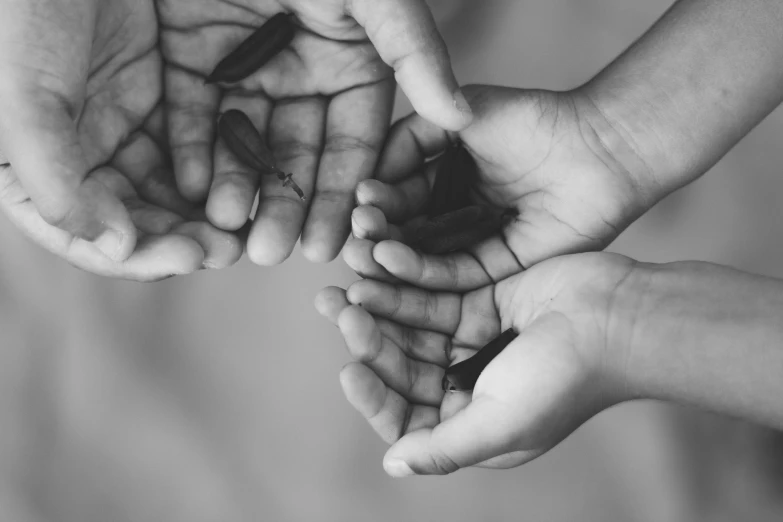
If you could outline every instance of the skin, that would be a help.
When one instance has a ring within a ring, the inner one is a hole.
[[[471,113],[452,74],[447,53],[425,4],[419,0],[256,2],[149,0],[0,0],[0,48],[0,205],[13,222],[34,241],[75,265],[97,274],[147,281],[208,267],[221,268],[237,261],[251,226],[245,226],[260,180],[234,162],[219,143],[213,155],[214,121],[220,107],[237,106],[252,114],[273,145],[280,166],[290,170],[309,189],[309,207],[290,200],[277,183],[263,184],[262,203],[247,244],[251,259],[261,264],[274,264],[287,258],[304,228],[305,254],[313,260],[333,259],[345,241],[354,186],[371,173],[388,125],[395,78],[420,112],[444,128],[461,129],[471,121]],[[204,87],[201,80],[221,57],[272,14],[283,10],[296,13],[305,28],[288,51],[261,73],[241,85]],[[211,185],[212,198],[203,204]]]
[[[618,256],[595,255],[581,258],[568,256],[545,262],[524,273],[465,293],[438,292],[368,280],[357,282],[346,290],[327,288],[317,297],[317,309],[338,326],[356,363],[348,364],[339,375],[346,397],[390,447],[383,465],[391,476],[418,474],[449,474],[466,467],[510,468],[526,463],[551,449],[589,418],[623,399],[621,381],[607,365],[608,341],[604,327],[618,303],[615,292],[634,269],[632,261]],[[487,366],[471,392],[442,392],[441,380],[447,367],[467,358],[507,328],[513,328],[521,334]]]
[[[586,85],[569,93],[544,95],[486,88],[488,101],[475,102],[476,124],[460,134],[480,166],[479,197],[520,210],[520,219],[494,238],[464,253],[441,257],[423,256],[400,243],[399,225],[423,213],[430,183],[421,173],[425,160],[443,149],[444,136],[411,118],[393,133],[383,157],[380,180],[360,185],[353,225],[356,238],[345,251],[346,262],[366,279],[346,291],[330,287],[320,294],[315,306],[339,326],[358,364],[349,365],[341,376],[347,398],[392,447],[383,463],[391,476],[448,473],[469,465],[516,466],[540,455],[596,413],[623,400],[649,398],[681,402],[781,428],[783,416],[780,406],[783,324],[780,282],[702,263],[656,267],[601,253],[545,259],[564,253],[603,248],[638,215],[668,193],[699,177],[783,100],[783,33],[783,5],[769,0],[681,0],[633,46]],[[458,350],[479,347],[511,325],[520,337],[486,368],[471,397],[436,397],[437,376],[463,356]]]
[[[155,11],[152,1],[122,0],[19,1],[3,0],[0,24],[0,148],[12,166],[0,167],[0,208],[29,238],[78,267],[100,275],[143,281],[149,281],[208,268],[221,268],[233,264],[242,254],[241,240],[234,234],[223,232],[206,222],[203,210],[183,199],[175,188],[166,153],[168,148],[162,126],[162,80]]]
[[[357,282],[346,290],[328,288],[319,295],[316,305],[320,312],[338,326],[356,363],[345,366],[340,377],[346,397],[390,447],[383,462],[387,472],[396,478],[416,474],[448,474],[470,466],[506,468],[522,465],[551,449],[591,417],[618,403],[641,399],[667,400],[725,414],[778,429],[783,428],[782,383],[779,370],[783,367],[783,282],[707,263],[642,264],[616,254],[594,253],[564,256],[542,262],[526,272],[467,293],[438,292],[368,280]],[[513,328],[520,334],[481,374],[472,393],[442,393],[439,383],[447,366],[466,358],[506,328]]]
[[[325,262],[337,257],[349,233],[356,185],[372,176],[388,129],[394,99],[395,79],[423,117],[446,129],[460,130],[473,118],[451,71],[447,52],[425,3],[418,0],[298,0],[280,1],[160,0],[158,4],[163,29],[161,39],[166,66],[166,97],[169,109],[169,132],[178,186],[187,198],[197,202],[206,198],[209,221],[226,230],[237,230],[247,223],[257,193],[260,199],[246,247],[251,260],[260,265],[274,265],[288,258],[301,235],[303,254],[312,261]],[[253,76],[237,84],[204,87],[203,81],[216,64],[267,19],[280,11],[294,13],[302,28],[291,45]],[[233,107],[247,112],[267,141],[281,170],[292,172],[309,199],[304,203],[274,177],[261,177],[238,163],[219,140],[213,151],[217,113]]]
[[[361,183],[357,192],[358,207],[352,212],[353,237],[342,254],[348,265],[364,277],[394,282],[400,279],[428,289],[470,290],[498,281],[548,258],[572,252],[601,249],[608,245],[624,228],[667,193],[635,174],[643,162],[627,147],[621,160],[602,146],[604,136],[615,132],[587,98],[579,93],[560,93],[473,85],[464,89],[475,112],[474,124],[457,135],[449,135],[414,114],[394,125],[381,160],[377,179]],[[474,195],[475,202],[487,202],[500,208],[513,208],[520,214],[499,234],[463,252],[442,256],[421,254],[403,244],[402,225],[425,215],[437,161],[427,161],[445,150],[451,140],[460,139],[477,162],[479,176]]]

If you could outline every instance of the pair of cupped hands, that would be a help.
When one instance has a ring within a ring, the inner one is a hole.
[[[391,447],[384,464],[391,475],[446,473],[472,465],[510,468],[546,452],[591,415],[621,399],[621,375],[605,368],[606,325],[616,292],[631,271],[631,260],[606,254],[562,255],[603,249],[630,223],[666,194],[661,187],[643,179],[644,168],[583,90],[561,93],[478,86],[463,89],[472,111],[461,96],[428,8],[419,0],[310,0],[229,2],[216,0],[2,0],[0,27],[0,147],[11,166],[0,167],[0,203],[11,220],[33,240],[77,266],[100,275],[147,281],[235,263],[246,249],[252,261],[267,266],[287,259],[300,237],[304,255],[312,261],[331,261],[342,249],[345,260],[363,279],[346,290],[327,288],[316,298],[318,310],[338,325],[357,364],[348,365],[340,376],[347,397]],[[424,256],[403,245],[401,225],[425,212],[439,153],[460,139],[480,168],[476,198],[520,213],[502,233],[465,252],[441,256]],[[289,49],[239,86],[204,86],[204,79],[215,64],[254,28],[279,11],[294,12],[303,27]],[[275,179],[267,180],[240,165],[215,138],[215,117],[228,107],[245,110],[266,137],[280,168],[293,174],[309,198],[304,204]],[[521,334],[483,373],[472,393],[443,393],[440,382],[446,367],[467,357],[509,327]],[[389,127],[396,79],[418,112]],[[253,222],[248,221],[256,194],[260,202]]]

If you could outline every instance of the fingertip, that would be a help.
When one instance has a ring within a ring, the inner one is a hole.
[[[323,264],[329,263],[336,259],[340,252],[341,248],[334,245],[323,238],[315,238],[302,241],[302,252],[305,258],[312,263]]]
[[[386,473],[393,478],[404,478],[416,475],[415,473],[407,463],[400,459],[384,459],[383,466]]]
[[[385,184],[377,179],[369,179],[361,182],[358,186],[356,192],[357,204],[360,206],[374,206],[380,201],[380,195],[385,188]]]
[[[375,246],[373,250],[373,257],[375,261],[390,273],[398,277],[402,277],[409,280],[415,279],[421,275],[423,263],[421,256],[408,246],[396,241],[382,241]]]
[[[352,228],[354,236],[361,239],[369,239],[380,240],[388,238],[388,225],[384,214],[381,209],[373,206],[366,205],[355,208],[352,214]]]
[[[317,294],[314,300],[314,305],[319,314],[320,314],[334,324],[336,324],[339,313],[346,307],[350,305],[346,297],[346,292],[342,288],[331,286],[323,289]]]
[[[117,264],[126,261],[132,254],[135,248],[137,240],[137,234],[134,226],[132,230],[126,230],[124,233],[110,228],[106,230],[96,239],[91,243],[109,259]]]
[[[236,231],[246,224],[249,218],[253,202],[251,197],[248,205],[248,199],[243,190],[234,183],[223,182],[213,186],[208,196],[206,207],[206,214],[209,221],[221,230]]]
[[[349,303],[356,305],[361,305],[364,299],[366,299],[372,293],[374,285],[373,281],[367,280],[360,280],[350,285],[346,292],[346,297]]]

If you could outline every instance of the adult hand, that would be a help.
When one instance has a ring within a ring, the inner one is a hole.
[[[151,0],[72,0],[64,3],[52,0],[2,0],[0,24],[0,148],[10,165],[0,166],[0,207],[22,231],[43,246],[77,266],[97,274],[146,281],[189,272],[205,267],[222,267],[234,263],[242,253],[239,239],[208,224],[197,207],[183,200],[176,191],[168,164],[161,114],[162,80],[155,7]]]
[[[208,196],[207,213],[211,222],[225,230],[235,230],[246,224],[258,192],[260,200],[247,246],[250,259],[263,266],[279,263],[288,257],[301,236],[304,255],[312,261],[328,262],[338,254],[348,235],[356,185],[371,176],[388,130],[396,79],[418,112],[435,125],[452,130],[462,129],[471,121],[471,112],[451,71],[449,57],[426,4],[421,0],[249,0],[238,3],[221,0],[162,0],[157,3],[164,28],[162,38],[166,69],[168,120],[176,177],[183,195],[196,202]],[[237,84],[205,87],[204,80],[218,62],[253,31],[273,15],[283,11],[294,13],[302,27],[290,46],[257,73]],[[293,173],[309,199],[305,204],[276,180],[266,180],[236,162],[219,141],[214,149],[216,115],[231,107],[245,111],[264,134],[281,169]]]

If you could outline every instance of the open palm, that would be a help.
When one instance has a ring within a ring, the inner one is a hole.
[[[568,253],[601,249],[608,245],[622,230],[663,195],[647,191],[605,147],[606,135],[619,142],[618,135],[601,120],[599,112],[579,94],[473,86],[465,89],[475,113],[474,124],[457,135],[448,134],[414,115],[394,125],[379,166],[378,178],[361,183],[356,194],[360,206],[353,213],[353,238],[343,254],[348,264],[364,277],[393,281],[401,280],[430,289],[469,290],[503,279],[548,258]],[[474,196],[479,201],[518,211],[518,217],[499,234],[464,252],[440,256],[419,254],[405,245],[404,224],[426,212],[437,160],[430,161],[458,137],[477,162],[479,173]]]
[[[458,90],[448,64],[448,58],[424,2],[391,0],[347,2],[342,0],[247,0],[240,2],[220,0],[158,0],[166,71],[169,133],[178,185],[185,196],[196,202],[208,196],[207,214],[211,222],[227,231],[241,228],[249,218],[258,192],[259,201],[247,247],[251,260],[262,265],[277,264],[288,257],[301,236],[304,253],[312,261],[329,261],[337,255],[348,235],[356,185],[373,174],[388,128],[393,103],[395,75],[415,104],[447,128],[462,128],[468,119],[451,115],[454,93]],[[294,13],[301,28],[291,45],[258,72],[238,84],[205,87],[204,80],[218,62],[267,19],[280,12]],[[232,107],[245,111],[265,137],[282,171],[291,172],[308,197],[304,203],[275,179],[266,179],[237,163],[220,142],[213,148],[217,114]],[[413,41],[434,51],[430,55],[409,47]]]
[[[606,367],[607,319],[618,302],[616,290],[633,270],[633,261],[609,254],[584,254],[550,259],[521,274],[464,293],[427,291],[416,287],[361,279],[345,290],[330,286],[316,297],[317,310],[338,326],[355,361],[344,368],[340,377],[345,395],[384,441],[393,446],[385,457],[385,468],[393,475],[450,473],[467,466],[506,468],[521,465],[551,449],[590,417],[622,399],[615,372]],[[441,386],[447,367],[466,359],[504,330],[512,328],[519,334],[482,372],[472,392],[444,392]]]
[[[205,267],[221,267],[234,263],[242,253],[239,239],[208,224],[199,209],[178,195],[170,169],[160,107],[163,89],[155,7],[152,0],[73,0],[66,11],[59,2],[9,2],[1,25],[0,65],[2,117],[0,143],[11,165],[0,168],[0,205],[13,222],[36,241],[80,268],[102,275],[147,281],[190,272]]]

